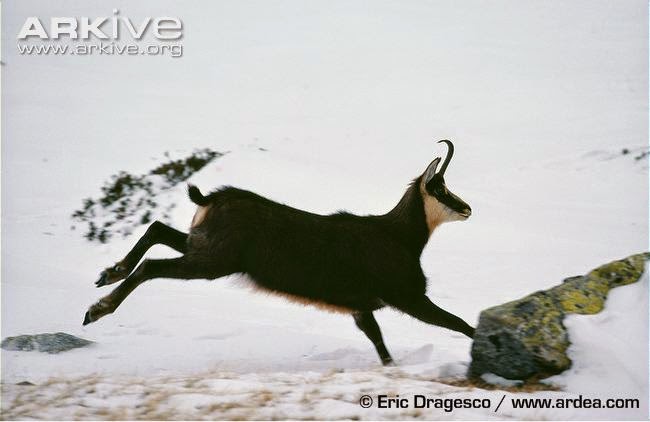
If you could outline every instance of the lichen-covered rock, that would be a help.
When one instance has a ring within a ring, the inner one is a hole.
[[[604,265],[591,271],[587,275],[568,278],[563,283],[548,290],[536,292],[521,299],[485,310],[481,313],[472,348],[472,361],[469,371],[470,377],[476,377],[486,373],[492,373],[510,379],[528,379],[534,377],[543,377],[559,373],[569,368],[571,364],[566,352],[570,342],[563,320],[566,314],[594,314],[602,310],[609,291],[613,288],[638,281],[643,273],[646,262],[650,257],[650,253],[642,253]]]
[[[94,342],[65,333],[59,332],[57,333],[48,333],[32,335],[22,335],[14,337],[8,337],[3,340],[0,346],[3,349],[13,351],[31,351],[35,350],[40,352],[57,353],[76,348],[88,346]]]

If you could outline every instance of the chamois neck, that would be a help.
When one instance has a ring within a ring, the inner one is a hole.
[[[429,238],[430,234],[425,215],[423,199],[419,190],[420,178],[412,182],[396,206],[387,213],[380,217],[385,221],[393,235],[405,243],[410,250],[420,255]]]

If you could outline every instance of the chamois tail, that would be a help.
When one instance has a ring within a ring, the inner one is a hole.
[[[196,204],[200,206],[204,206],[208,204],[209,202],[208,198],[204,196],[196,186],[192,185],[188,185],[188,192],[190,200]]]

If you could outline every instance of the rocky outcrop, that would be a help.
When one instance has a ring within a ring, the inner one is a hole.
[[[585,275],[565,279],[563,283],[548,290],[537,292],[518,300],[484,310],[480,316],[472,347],[472,360],[469,371],[469,377],[476,377],[486,373],[492,373],[510,379],[540,378],[559,373],[569,368],[572,363],[566,353],[570,340],[563,321],[566,314],[595,314],[602,310],[609,291],[613,288],[633,283],[639,280],[650,257],[650,252],[631,256],[625,259],[612,262],[595,269]]]
[[[53,354],[72,349],[87,346],[94,342],[65,333],[59,332],[57,333],[48,333],[32,335],[22,335],[14,337],[8,337],[3,340],[0,346],[3,349],[11,351],[34,351],[45,352]]]

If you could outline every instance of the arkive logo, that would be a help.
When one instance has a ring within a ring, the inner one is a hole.
[[[37,17],[31,16],[26,19],[17,37],[20,40],[38,39],[43,40],[56,40],[67,37],[73,40],[87,40],[93,38],[101,40],[119,40],[123,36],[129,36],[134,40],[140,40],[149,32],[155,39],[163,41],[168,40],[177,40],[181,38],[183,28],[182,21],[176,17],[145,17],[139,22],[134,22],[128,17],[119,16],[119,10],[113,9],[113,16],[91,18],[87,17],[51,17],[46,25]]]

